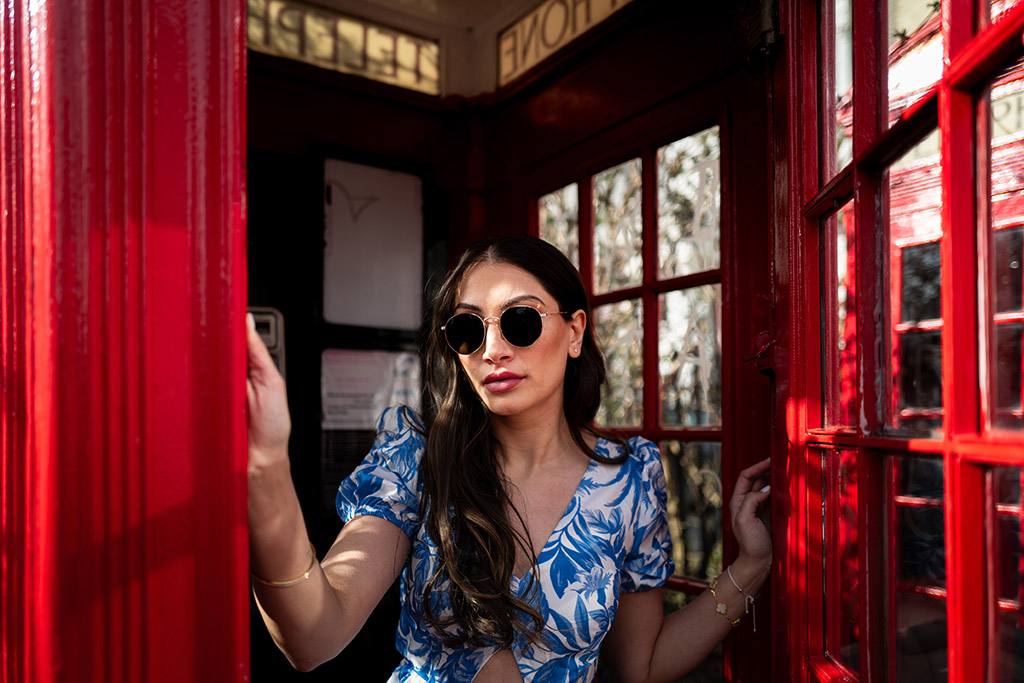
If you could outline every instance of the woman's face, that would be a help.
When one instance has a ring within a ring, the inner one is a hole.
[[[501,334],[497,320],[487,320],[483,345],[471,354],[458,356],[461,365],[473,387],[491,414],[507,417],[529,414],[539,418],[556,416],[562,412],[565,369],[568,358],[578,356],[586,323],[584,311],[574,311],[570,322],[559,314],[558,303],[533,275],[512,264],[483,262],[472,266],[466,273],[456,299],[455,313],[474,313],[482,318],[497,318],[508,308],[520,305],[530,306],[542,313],[554,314],[543,318],[541,336],[530,346],[522,348],[510,344]]]

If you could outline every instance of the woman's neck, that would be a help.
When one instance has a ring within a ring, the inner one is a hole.
[[[566,457],[581,453],[573,438],[568,424],[563,413],[559,413],[546,420],[518,417],[491,416],[493,434],[500,445],[499,460],[506,471],[510,468],[521,469],[532,469],[538,467],[543,467],[556,461],[564,461]]]

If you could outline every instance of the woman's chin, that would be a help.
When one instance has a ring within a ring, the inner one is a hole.
[[[485,400],[484,404],[490,414],[500,417],[512,417],[522,412],[523,408],[514,402],[503,400]]]

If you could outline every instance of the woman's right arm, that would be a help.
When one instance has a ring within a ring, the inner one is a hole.
[[[247,326],[248,363],[247,394],[249,431],[248,500],[250,543],[250,564],[253,574],[269,582],[286,582],[301,576],[313,565],[309,578],[285,588],[253,581],[257,601],[270,634],[290,662],[298,669],[309,670],[337,655],[354,637],[402,569],[410,551],[410,541],[398,527],[380,518],[361,516],[346,524],[320,565],[312,556],[303,517],[291,477],[287,449],[290,423],[284,383],[251,321]]]

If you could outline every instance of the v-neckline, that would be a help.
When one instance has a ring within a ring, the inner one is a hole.
[[[578,507],[577,502],[581,495],[581,489],[592,469],[596,467],[597,461],[592,458],[588,458],[589,461],[580,478],[572,495],[569,499],[563,512],[556,522],[544,544],[540,548],[536,555],[538,562],[559,531],[572,511]],[[534,565],[531,565],[521,577],[512,572],[513,586],[524,580],[533,572]],[[599,438],[598,444],[604,439]]]

